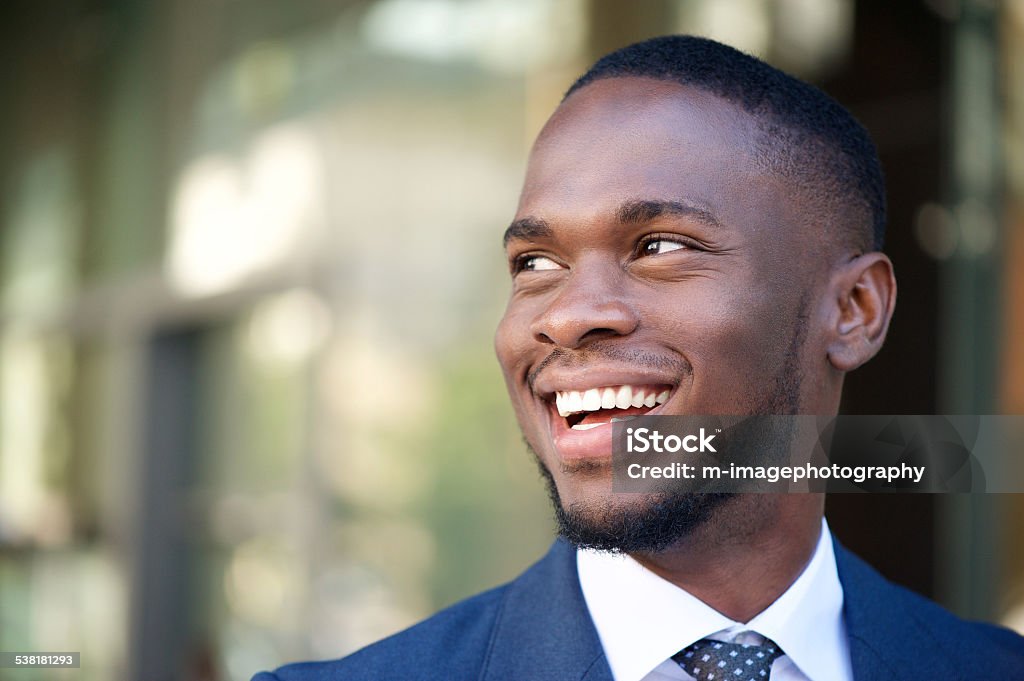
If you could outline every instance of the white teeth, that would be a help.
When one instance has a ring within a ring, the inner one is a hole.
[[[571,427],[573,430],[582,431],[588,430],[594,428],[599,427],[606,424],[602,423],[584,424],[576,424]]]
[[[622,417],[613,417],[610,421],[611,423],[620,422],[626,421],[634,419],[639,417],[633,415]]]
[[[584,391],[564,391],[555,393],[555,405],[560,416],[567,417],[575,413],[598,411],[602,409],[623,409],[645,407],[651,408],[658,404],[664,404],[668,399],[671,390],[663,390],[659,393],[654,393],[651,388],[634,387],[627,384],[615,387],[592,388]]]
[[[598,411],[601,407],[601,391],[595,388],[585,391],[582,398],[582,409],[585,411]]]
[[[581,394],[577,391],[556,392],[556,407],[561,417],[566,417],[573,413],[583,411],[583,404]]]
[[[608,409],[615,408],[616,404],[616,391],[612,388],[606,388],[602,391],[601,398],[601,409]]]

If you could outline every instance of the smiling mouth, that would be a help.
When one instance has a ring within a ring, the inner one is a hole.
[[[584,431],[621,420],[626,420],[647,414],[668,400],[672,389],[671,385],[618,385],[582,390],[556,391],[553,405],[560,417],[564,418],[568,428],[577,431]]]

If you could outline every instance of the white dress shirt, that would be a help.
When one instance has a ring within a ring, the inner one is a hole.
[[[828,525],[824,520],[814,555],[799,577],[775,602],[747,623],[739,623],[720,613],[682,589],[654,574],[628,556],[585,550],[577,551],[578,573],[582,591],[615,681],[692,681],[692,677],[671,660],[671,656],[700,639],[707,638],[743,644],[761,644],[766,636],[780,646],[784,654],[773,662],[770,681],[853,681],[846,629],[842,615],[843,595]]]

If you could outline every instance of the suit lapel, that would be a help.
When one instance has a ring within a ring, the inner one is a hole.
[[[872,568],[844,548],[833,537],[838,571],[844,594],[844,616],[850,644],[850,652],[855,681],[922,679],[956,679],[956,674],[943,650],[922,626],[914,614],[917,607],[910,596],[887,581]]]
[[[612,676],[580,589],[577,575],[575,550],[563,540],[557,540],[546,556],[510,585],[497,621],[481,677],[481,681],[502,681],[514,678],[534,681],[559,680],[612,681]]]

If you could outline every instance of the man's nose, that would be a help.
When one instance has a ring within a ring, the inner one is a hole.
[[[573,349],[599,338],[628,335],[637,328],[639,320],[637,313],[625,296],[622,270],[615,266],[588,271],[578,268],[571,272],[557,296],[533,322],[531,328],[534,338],[540,342]]]

